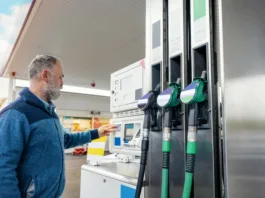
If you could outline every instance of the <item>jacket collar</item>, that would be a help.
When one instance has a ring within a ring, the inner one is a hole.
[[[46,103],[38,98],[37,96],[30,91],[28,87],[25,87],[19,94],[22,99],[27,103],[35,106],[44,110],[50,114],[51,115],[53,114],[55,107],[55,106],[52,102]]]

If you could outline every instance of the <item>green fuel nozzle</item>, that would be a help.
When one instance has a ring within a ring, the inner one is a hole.
[[[206,82],[206,71],[202,71],[201,77],[195,78],[194,79],[192,83],[190,84],[181,92],[180,97],[181,101],[185,104],[189,104],[189,114],[188,129],[187,138],[186,159],[186,167],[185,180],[182,198],[190,198],[191,191],[192,187],[193,176],[195,168],[195,159],[197,151],[196,137],[197,133],[197,124],[198,104],[196,103],[203,102],[206,98],[204,92],[204,90]]]
[[[181,102],[185,104],[193,104],[197,103],[202,102],[205,100],[204,89],[206,82],[206,71],[203,71],[201,75],[201,77],[194,78],[193,82],[190,84],[181,92],[180,97]]]
[[[160,94],[157,98],[157,105],[164,109],[165,110],[164,114],[163,131],[162,153],[163,153],[162,168],[162,172],[161,191],[161,198],[168,198],[169,192],[169,164],[170,160],[171,144],[171,138],[172,114],[173,108],[179,105],[180,103],[179,97],[181,88],[180,87],[180,78],[179,78],[176,83],[171,83],[167,89]]]
[[[180,85],[180,79],[179,77],[177,81],[178,82],[169,84],[169,87],[164,91],[157,97],[157,103],[161,108],[165,108],[174,107],[180,104],[179,95],[181,90]]]

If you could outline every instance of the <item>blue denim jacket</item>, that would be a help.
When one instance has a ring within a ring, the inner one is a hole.
[[[64,132],[57,115],[54,111],[55,107],[52,103],[48,104],[42,101],[25,87],[20,93],[20,97],[15,101],[10,104],[0,112],[0,198],[11,198],[28,197],[49,198],[60,197],[64,189],[65,183],[64,149],[65,149],[85,144],[99,137],[97,129],[81,133],[71,134]]]

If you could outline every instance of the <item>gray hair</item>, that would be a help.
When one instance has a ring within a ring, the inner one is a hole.
[[[28,67],[29,79],[34,79],[37,75],[38,74],[44,69],[46,69],[51,70],[55,64],[59,61],[59,59],[53,56],[47,55],[37,55],[32,61]]]

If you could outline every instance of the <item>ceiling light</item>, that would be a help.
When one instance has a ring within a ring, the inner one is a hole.
[[[62,90],[61,90],[62,92],[71,93],[81,94],[92,95],[103,96],[110,97],[110,91],[106,90],[96,89],[81,87],[76,86],[64,85]],[[16,87],[29,87],[29,81],[25,80],[16,79]]]

